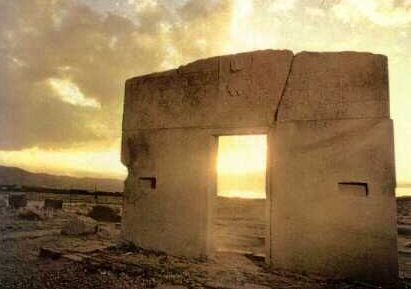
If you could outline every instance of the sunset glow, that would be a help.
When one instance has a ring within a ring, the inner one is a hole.
[[[31,148],[16,152],[14,151],[0,153],[0,163],[6,163],[10,166],[14,166],[35,172],[44,172],[46,167],[48,173],[60,175],[58,174],[80,177],[99,177],[124,179],[126,175],[126,168],[119,162],[119,148],[115,147],[108,150],[85,151],[68,149],[60,150],[41,150],[37,148]]]
[[[411,86],[407,79],[411,72],[411,60],[409,53],[411,46],[411,1],[407,0],[324,0],[288,0],[212,0],[208,1],[186,0],[146,0],[142,1],[80,0],[55,1],[51,0],[28,1],[0,1],[0,37],[2,48],[0,63],[4,68],[0,83],[0,165],[16,165],[49,173],[78,174],[84,171],[124,178],[124,169],[120,162],[119,146],[113,149],[112,143],[120,141],[123,102],[124,82],[128,78],[176,67],[203,58],[260,49],[289,49],[297,53],[301,51],[365,51],[387,55],[389,62],[391,117],[394,121],[397,183],[411,184],[411,155],[408,150],[411,139]],[[239,165],[232,151],[218,169],[239,173],[262,170],[260,160],[249,160],[246,167]],[[72,149],[81,143],[81,149]]]
[[[252,198],[265,198],[266,154],[267,156],[267,139],[266,135],[238,135],[236,136],[219,136],[218,143],[217,174],[218,174],[217,183],[217,194],[220,196],[229,197]]]

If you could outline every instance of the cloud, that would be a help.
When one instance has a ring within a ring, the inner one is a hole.
[[[101,108],[101,104],[94,99],[85,97],[84,95],[76,84],[67,79],[53,78],[49,78],[48,83],[58,96],[60,96],[61,100],[70,104],[75,105],[87,107],[97,108]]]
[[[299,0],[290,0],[286,1],[276,0],[270,5],[269,9],[272,11],[277,12],[286,13],[294,9]]]
[[[360,22],[361,21],[366,20],[374,24],[385,27],[395,27],[407,25],[411,23],[411,10],[408,2],[404,2],[403,5],[396,5],[396,0],[363,0],[359,1],[353,0],[342,0],[341,2],[333,7],[334,12],[338,19],[339,19],[346,23]]]
[[[163,0],[127,1],[116,1],[58,0],[21,0],[17,1],[0,1],[0,64],[2,68],[0,78],[0,128],[2,135],[0,142],[0,150],[15,150],[34,147],[49,149],[82,145],[109,144],[120,138],[124,83],[126,79],[134,76],[170,68],[195,59],[219,53],[218,46],[210,44],[210,38],[217,42],[226,31],[223,27],[229,1],[208,1],[188,0],[172,2]]]
[[[0,1],[0,142],[0,164],[2,153],[23,150],[27,152],[32,148],[37,147],[32,152],[55,150],[71,151],[77,148],[92,151],[96,148],[110,147],[118,142],[121,135],[121,127],[124,81],[130,77],[177,67],[185,63],[201,58],[256,49],[280,49],[329,51],[352,50],[388,54],[390,65],[391,110],[396,128],[396,144],[398,175],[400,179],[411,179],[411,174],[404,169],[411,159],[406,153],[411,137],[403,131],[409,131],[411,99],[407,77],[411,72],[411,61],[408,54],[411,43],[411,31],[410,0],[233,0],[136,0],[132,1],[92,0],[32,0]]]

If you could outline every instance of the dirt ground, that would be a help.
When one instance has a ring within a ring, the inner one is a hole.
[[[211,260],[189,259],[167,255],[160,252],[148,251],[122,243],[120,237],[120,223],[100,222],[91,223],[91,228],[97,228],[84,235],[67,235],[61,234],[62,229],[70,222],[78,217],[85,218],[92,204],[77,203],[69,206],[65,205],[63,211],[45,211],[40,209],[41,203],[37,201],[29,203],[41,217],[40,221],[29,216],[22,210],[12,210],[8,208],[0,208],[0,288],[43,288],[47,289],[70,288],[172,288],[176,289],[191,288],[226,288],[249,289],[284,288],[332,288],[336,289],[355,288],[374,288],[370,285],[345,281],[328,280],[317,276],[295,274],[283,271],[271,271],[265,264],[263,258],[255,256],[220,252]],[[408,219],[405,215],[398,219],[404,228],[399,239],[401,278],[397,288],[411,288],[411,284],[407,280],[411,262],[411,248],[411,228],[408,232]],[[407,208],[408,204],[402,205]]]

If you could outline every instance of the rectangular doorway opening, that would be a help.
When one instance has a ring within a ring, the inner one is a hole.
[[[267,213],[266,206],[267,192],[266,188],[267,166],[267,134],[257,135],[231,135],[218,137],[216,195],[213,211],[212,220],[213,228],[212,233],[213,247],[216,252],[232,252],[244,254],[251,254],[257,256],[265,256],[266,249],[267,223]]]

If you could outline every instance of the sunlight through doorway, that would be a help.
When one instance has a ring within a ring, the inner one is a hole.
[[[215,213],[213,222],[214,226],[214,242],[216,251],[224,251],[244,253],[258,255],[264,255],[265,251],[266,223],[266,185],[267,163],[266,159],[267,153],[267,135],[230,135],[230,136],[218,136],[217,171],[217,200],[215,204]]]

